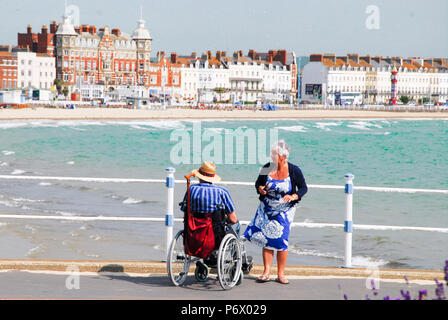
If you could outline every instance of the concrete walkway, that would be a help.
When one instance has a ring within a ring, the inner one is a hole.
[[[157,261],[123,261],[101,260],[0,260],[0,270],[33,271],[42,271],[69,272],[75,268],[82,273],[88,272],[92,273],[109,272],[131,274],[167,274],[166,263]],[[439,281],[443,281],[444,275],[442,271],[432,270],[400,269],[381,269],[359,268],[324,267],[314,266],[287,266],[285,272],[287,276],[310,277],[330,277],[343,278],[347,277],[356,278],[365,278],[372,277],[373,272],[378,271],[375,275],[383,279],[390,279],[403,280],[405,276],[410,280],[422,280],[433,281],[436,277]],[[262,273],[263,269],[263,265],[254,265],[250,273],[252,275],[257,275]],[[272,274],[276,275],[276,267],[273,266]],[[194,266],[191,266],[189,271],[194,274]]]
[[[256,278],[262,271],[262,266],[256,264],[249,275],[245,275],[242,284],[228,291],[223,291],[213,273],[205,283],[198,283],[194,277],[194,267],[190,268],[190,276],[183,287],[174,287],[166,273],[166,264],[162,262],[126,261],[98,261],[0,260],[0,294],[0,299],[88,299],[125,300],[129,299],[146,300],[268,300],[344,300],[344,293],[349,300],[365,300],[367,294],[370,299],[381,299],[386,296],[396,299],[401,296],[400,290],[409,290],[413,298],[418,297],[419,290],[423,289],[427,290],[429,300],[435,296],[435,278],[442,282],[444,276],[442,271],[381,269],[376,273],[372,273],[372,269],[351,269],[324,267],[298,266],[289,266],[286,271],[291,284],[285,285],[272,281],[265,283],[257,283]],[[378,294],[374,294],[370,287],[370,278],[374,278]],[[409,280],[408,284],[404,279],[405,274]]]

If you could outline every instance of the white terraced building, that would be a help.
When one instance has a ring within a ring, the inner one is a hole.
[[[25,52],[17,51],[17,84],[19,88],[24,88],[41,89],[50,90],[52,86],[56,75],[55,58],[45,54],[37,54],[33,52]]]
[[[394,68],[398,71],[397,96],[406,96],[417,102],[426,98],[437,103],[445,103],[448,99],[448,58],[431,58],[427,59],[419,58],[383,57],[360,56],[356,54],[349,54],[345,56],[337,56],[333,54],[315,54],[310,56],[310,62],[304,67],[302,75],[302,99],[311,102],[322,102],[330,105],[341,104],[370,104],[374,103],[387,104],[391,96],[391,73]]]
[[[181,86],[180,95],[187,99],[197,100],[209,102],[213,101],[253,101],[262,100],[289,101],[295,99],[297,92],[297,66],[294,52],[288,53],[284,50],[276,51],[272,50],[267,53],[257,53],[250,49],[248,56],[244,56],[242,51],[237,51],[231,56],[227,56],[226,52],[218,51],[214,57],[210,51],[200,57],[193,53],[189,56],[179,56],[175,53],[171,53],[171,63],[176,64],[181,64]]]

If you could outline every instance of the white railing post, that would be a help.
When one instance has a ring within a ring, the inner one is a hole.
[[[168,253],[170,245],[172,241],[173,235],[173,230],[174,220],[173,216],[174,202],[174,186],[175,180],[174,178],[175,168],[169,167],[165,169],[167,173],[166,181],[167,193],[167,207],[165,219],[166,231],[166,257],[168,257]]]
[[[344,176],[346,182],[345,186],[346,202],[346,213],[344,225],[345,239],[345,251],[344,268],[352,268],[352,242],[353,220],[353,183],[354,175],[349,173]]]

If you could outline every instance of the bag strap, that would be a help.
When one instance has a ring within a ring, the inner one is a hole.
[[[187,217],[186,221],[190,221],[189,220],[191,216],[191,212],[190,189],[190,179],[196,175],[193,173],[190,174],[183,177],[187,178],[186,179],[187,185]]]

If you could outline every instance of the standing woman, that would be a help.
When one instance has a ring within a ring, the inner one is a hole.
[[[289,147],[283,139],[273,144],[271,151],[271,157],[273,161],[264,165],[261,170],[255,185],[259,197],[260,203],[254,218],[247,227],[244,234],[244,238],[262,247],[262,252],[264,267],[264,272],[257,280],[261,282],[269,281],[271,265],[274,255],[274,251],[277,251],[277,266],[278,268],[276,281],[283,284],[289,283],[284,274],[284,269],[287,261],[288,253],[288,242],[291,225],[295,215],[296,205],[307,192],[307,186],[300,168],[292,164],[287,161],[290,151]]]

